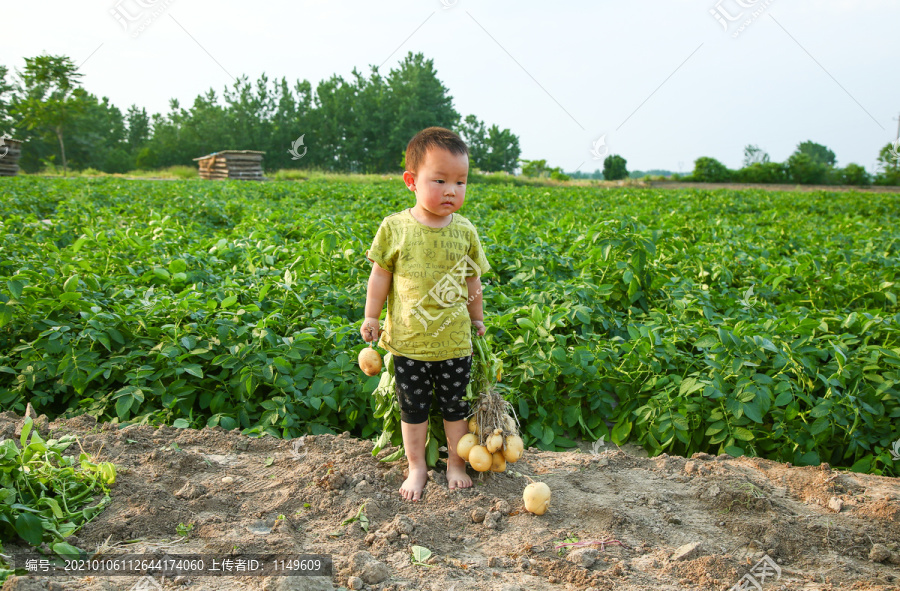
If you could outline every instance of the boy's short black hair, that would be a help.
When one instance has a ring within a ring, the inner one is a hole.
[[[424,162],[428,149],[441,148],[446,150],[455,155],[468,155],[468,147],[458,134],[448,129],[440,127],[429,127],[416,134],[408,144],[406,154],[406,169],[411,172],[416,173]]]

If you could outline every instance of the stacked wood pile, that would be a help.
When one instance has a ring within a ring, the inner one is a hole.
[[[19,170],[18,161],[20,157],[22,141],[9,138],[4,136],[0,145],[0,176],[15,176]]]
[[[200,177],[204,179],[219,180],[229,179],[242,180],[264,180],[262,166],[262,156],[266,152],[245,150],[226,150],[193,159],[198,162]]]

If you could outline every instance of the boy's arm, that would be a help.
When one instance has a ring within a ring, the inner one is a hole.
[[[361,335],[366,342],[377,340],[380,335],[379,319],[392,283],[392,274],[373,262],[372,271],[368,281],[365,311],[365,319],[361,328]]]
[[[477,336],[484,336],[486,329],[483,320],[483,307],[482,288],[479,276],[466,277],[466,281],[468,290],[468,302],[467,306],[470,319],[477,327]]]

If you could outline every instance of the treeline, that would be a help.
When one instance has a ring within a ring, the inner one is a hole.
[[[379,173],[401,171],[405,148],[414,133],[434,124],[452,129],[461,134],[470,146],[470,167],[485,171],[515,171],[520,157],[519,138],[508,129],[485,125],[472,114],[464,118],[455,110],[448,90],[439,80],[432,61],[412,52],[385,76],[374,65],[368,77],[354,69],[350,80],[335,75],[314,86],[308,81],[271,80],[264,74],[253,84],[243,75],[219,95],[212,89],[197,97],[188,109],[172,98],[169,113],[149,115],[145,108],[133,104],[124,114],[106,98],[99,99],[81,86],[81,75],[69,57],[44,55],[25,59],[25,68],[12,75],[6,66],[0,66],[0,131],[28,141],[19,164],[27,172],[37,172],[52,166],[81,170],[90,168],[109,173],[183,165],[195,166],[192,159],[215,151],[245,149],[266,151],[264,164],[267,171],[299,167],[341,172]]]
[[[851,163],[842,168],[836,166],[836,154],[826,146],[810,141],[799,143],[793,154],[783,163],[771,162],[768,154],[758,146],[749,145],[744,148],[743,167],[737,170],[730,169],[712,157],[701,157],[696,160],[693,172],[681,180],[701,182],[776,183],[835,185],[900,185],[900,156],[896,152],[896,147],[889,143],[880,150],[878,157],[879,170],[873,177],[862,165]]]

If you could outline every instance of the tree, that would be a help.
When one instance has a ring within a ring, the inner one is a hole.
[[[469,160],[470,168],[475,168],[481,170],[489,170],[483,166],[488,157],[487,132],[484,123],[477,119],[475,115],[470,114],[463,121],[457,130],[458,133],[467,144],[469,152]]]
[[[555,180],[564,181],[570,180],[570,177],[563,172],[560,167],[549,167],[544,159],[539,160],[519,160],[523,163],[522,170],[522,176],[529,177],[544,178],[548,177]]]
[[[499,171],[514,172],[521,154],[519,143],[519,138],[508,129],[501,130],[497,125],[492,125],[487,131],[484,124],[473,115],[468,115],[459,129],[460,136],[468,143],[470,167],[485,171],[495,172]]]
[[[521,152],[519,144],[519,138],[508,129],[501,130],[497,125],[493,125],[489,128],[486,140],[486,144],[488,151],[482,169],[490,171],[502,171],[513,173],[517,165]]]
[[[605,180],[620,180],[628,177],[628,172],[626,166],[626,160],[622,157],[615,154],[611,154],[604,159],[603,168],[603,176]]]
[[[891,143],[887,143],[880,151],[877,159],[881,170],[879,171],[874,180],[875,184],[880,185],[900,185],[900,148]]]
[[[743,167],[748,167],[754,164],[764,164],[769,162],[769,155],[762,149],[755,145],[747,145],[744,149]]]
[[[695,162],[694,170],[691,176],[691,180],[698,182],[726,182],[731,180],[731,171],[723,164],[714,158],[706,157],[700,157]]]
[[[428,126],[439,126],[451,129],[456,127],[460,119],[459,113],[454,109],[449,91],[438,78],[431,59],[426,60],[423,54],[409,52],[397,69],[392,69],[387,78],[391,96],[390,102],[391,132],[388,139],[395,148],[393,154],[400,154],[415,134]]]
[[[792,182],[800,184],[821,184],[826,181],[831,167],[824,164],[814,159],[809,153],[798,150],[791,155],[786,163],[788,174]]]
[[[146,144],[150,138],[151,133],[150,118],[147,113],[145,108],[138,108],[137,105],[132,105],[127,112],[126,119],[127,130],[126,135],[126,142],[130,153],[134,159],[140,151]]]
[[[77,115],[82,103],[73,94],[76,89],[82,76],[73,61],[69,57],[44,55],[32,58],[25,58],[26,65],[23,72],[19,72],[20,82],[17,100],[12,112],[19,117],[27,129],[51,129],[58,140],[64,174],[67,174],[68,164],[65,150],[64,133],[72,118]]]
[[[843,184],[849,185],[864,186],[872,184],[872,179],[863,166],[853,163],[849,163],[840,173],[840,179]]]
[[[836,162],[836,157],[833,151],[823,145],[810,141],[799,143],[794,154],[805,154],[809,156],[813,162],[829,167],[833,167]]]
[[[0,65],[0,135],[7,132],[12,133],[11,127],[13,121],[10,112],[10,103],[12,99],[12,93],[15,87],[7,81],[8,69],[4,66]]]

